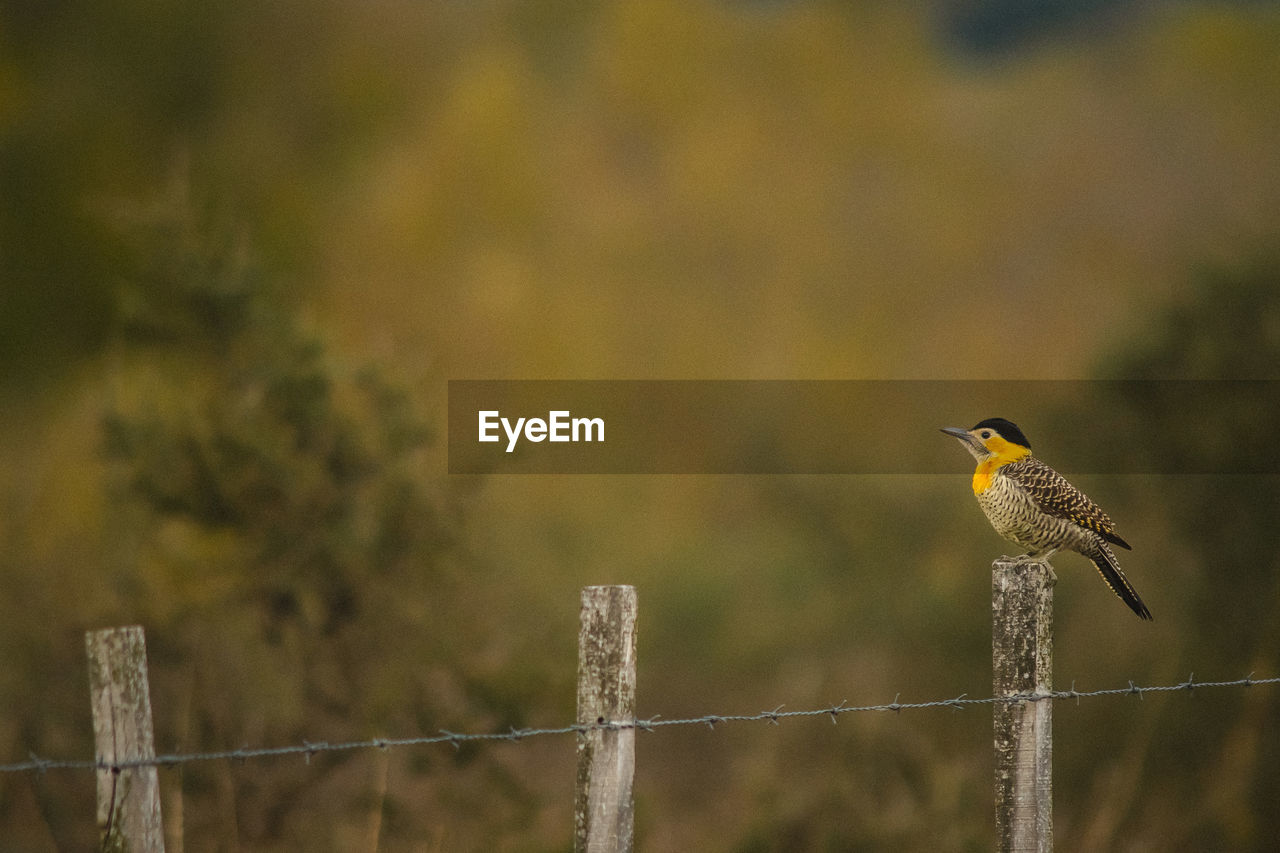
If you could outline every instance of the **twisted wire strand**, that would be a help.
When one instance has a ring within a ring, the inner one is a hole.
[[[243,762],[253,759],[293,756],[301,756],[309,763],[314,755],[321,753],[445,744],[458,748],[467,743],[488,742],[520,742],[531,738],[603,731],[635,730],[653,732],[661,728],[681,726],[705,726],[712,729],[723,723],[764,722],[776,725],[785,719],[829,716],[834,724],[842,714],[861,712],[897,712],[941,708],[963,709],[970,706],[1058,700],[1080,700],[1106,696],[1137,695],[1205,689],[1272,685],[1280,683],[1280,677],[1256,678],[1251,675],[1231,681],[1195,681],[1193,673],[1186,681],[1172,685],[1140,686],[1130,681],[1128,686],[1084,691],[1070,689],[975,698],[962,694],[954,698],[915,702],[899,702],[850,706],[844,701],[830,707],[787,711],[782,704],[772,710],[743,714],[717,714],[675,719],[652,718],[575,724],[551,728],[513,728],[505,732],[463,733],[441,730],[437,734],[409,737],[390,737],[340,742],[303,742],[298,744],[201,752],[160,754],[153,757],[113,761],[81,759],[46,759],[31,753],[28,761],[0,765],[0,773],[59,770],[97,770],[118,773],[124,770],[150,766],[169,767],[194,762],[227,760]]]

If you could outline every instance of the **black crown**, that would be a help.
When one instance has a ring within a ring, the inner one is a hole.
[[[1027,438],[1017,425],[1004,418],[990,418],[980,422],[973,427],[974,430],[988,428],[993,430],[1009,442],[1025,447],[1029,450],[1031,446]]]

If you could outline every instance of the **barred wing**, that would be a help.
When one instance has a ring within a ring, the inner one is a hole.
[[[1131,549],[1130,545],[1114,532],[1112,520],[1093,501],[1049,466],[1033,457],[1003,466],[1001,471],[1018,482],[1041,510],[1050,515],[1067,519],[1100,535],[1104,540],[1126,549]]]

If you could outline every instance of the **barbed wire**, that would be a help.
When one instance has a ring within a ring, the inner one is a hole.
[[[896,696],[892,703],[850,706],[844,701],[830,707],[787,711],[782,704],[770,711],[744,714],[712,714],[696,717],[673,719],[652,718],[575,724],[552,728],[513,728],[505,732],[460,733],[444,730],[432,735],[339,742],[303,742],[299,744],[190,753],[161,754],[153,757],[114,761],[79,759],[45,759],[31,753],[28,761],[0,765],[0,773],[59,770],[102,770],[115,772],[147,766],[166,767],[195,762],[228,760],[241,762],[254,759],[302,755],[308,763],[314,755],[321,753],[445,744],[458,748],[467,743],[508,741],[517,742],[533,738],[604,731],[634,730],[652,732],[661,728],[683,726],[706,726],[711,729],[723,723],[766,722],[776,725],[785,719],[829,716],[834,724],[840,715],[858,712],[897,712],[939,708],[961,709],[975,705],[1011,704],[1055,700],[1077,700],[1107,696],[1136,695],[1141,699],[1144,694],[1215,688],[1246,687],[1280,684],[1280,676],[1257,679],[1251,675],[1232,681],[1195,681],[1193,672],[1186,681],[1173,685],[1140,686],[1131,681],[1124,687],[1077,691],[1073,681],[1071,689],[976,698],[962,694],[954,698],[901,703]]]

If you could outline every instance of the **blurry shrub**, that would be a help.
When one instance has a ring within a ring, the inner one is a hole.
[[[376,367],[347,367],[276,298],[235,238],[217,239],[181,220],[143,228],[125,283],[110,409],[103,422],[103,448],[114,494],[115,582],[124,616],[144,622],[156,667],[160,748],[177,739],[183,749],[323,740],[520,724],[484,654],[489,629],[482,603],[459,585],[461,497],[430,476],[423,457],[433,434],[408,393]],[[363,826],[370,811],[400,815],[382,831],[417,838],[429,835],[418,810],[397,807],[395,795],[425,796],[433,767],[448,764],[450,795],[463,802],[498,771],[487,756],[466,750],[395,756],[412,779],[389,794],[368,776],[366,757],[329,753],[304,763],[263,763],[244,769],[189,764],[182,770],[185,830],[226,837],[225,816],[235,814],[240,841],[286,841],[297,849],[322,849],[343,824]],[[488,816],[519,806],[519,798],[486,792]]]
[[[1192,297],[1158,314],[1146,337],[1139,338],[1112,358],[1106,373],[1127,379],[1165,380],[1172,379],[1222,380],[1195,384],[1202,391],[1193,412],[1167,410],[1170,405],[1187,405],[1179,395],[1127,395],[1115,402],[1130,421],[1132,434],[1142,436],[1144,452],[1155,460],[1184,460],[1189,470],[1248,471],[1260,436],[1272,446],[1280,432],[1280,401],[1273,395],[1254,398],[1224,390],[1229,380],[1280,380],[1280,263],[1267,259],[1235,269],[1202,270]],[[1186,558],[1166,567],[1165,594],[1183,646],[1175,655],[1200,678],[1237,678],[1253,672],[1270,675],[1280,672],[1280,524],[1280,476],[1255,474],[1169,476],[1158,479],[1164,488],[1147,496],[1164,513],[1173,542],[1169,551]],[[1147,774],[1163,780],[1158,794],[1184,802],[1209,788],[1221,789],[1192,813],[1180,815],[1183,844],[1196,849],[1265,849],[1280,830],[1273,804],[1280,798],[1280,779],[1266,769],[1280,761],[1280,737],[1269,721],[1280,715],[1280,698],[1273,692],[1217,696],[1214,703],[1187,703],[1170,723],[1170,739],[1189,746],[1185,751],[1151,753]],[[1131,391],[1135,386],[1121,382],[1114,387]]]

